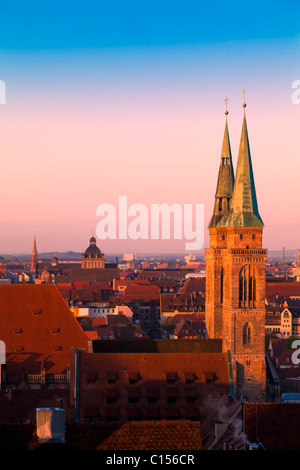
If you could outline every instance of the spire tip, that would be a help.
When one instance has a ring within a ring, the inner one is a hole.
[[[225,103],[225,113],[223,113],[227,116],[229,113],[227,109],[227,104],[228,100],[227,96],[224,101]]]
[[[246,108],[247,104],[245,102],[245,96],[247,89],[244,88],[242,91],[242,92],[244,96],[244,102],[242,106],[244,107],[244,110]]]

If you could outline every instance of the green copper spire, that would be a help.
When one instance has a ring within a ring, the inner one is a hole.
[[[227,97],[225,101],[226,105],[226,112],[225,110],[226,119],[224,135],[221,155],[217,186],[215,196],[215,202],[213,214],[208,227],[210,228],[223,226],[229,213],[234,184],[234,176],[229,135],[228,128],[227,117],[228,113],[227,108]]]
[[[244,101],[244,114],[241,137],[239,151],[234,189],[232,199],[230,214],[226,222],[226,227],[231,226],[254,227],[260,227],[264,225],[262,220],[259,214],[256,196],[249,142],[248,135],[245,111],[246,105]]]

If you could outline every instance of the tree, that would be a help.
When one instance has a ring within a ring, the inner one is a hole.
[[[292,345],[293,341],[298,340],[300,340],[300,337],[298,336],[290,336],[290,337],[284,340],[284,345],[286,349],[291,349],[292,347]]]

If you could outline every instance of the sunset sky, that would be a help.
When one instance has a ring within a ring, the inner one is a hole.
[[[259,210],[264,223],[264,248],[273,249],[300,249],[300,106],[292,103],[292,82],[300,79],[300,1],[240,1],[112,0],[2,0],[0,16],[0,79],[6,84],[6,104],[0,104],[1,207],[0,253],[30,253],[36,236],[38,251],[84,251],[91,235],[96,233],[96,208],[103,203],[111,203],[118,209],[118,196],[127,195],[129,204],[140,203],[149,207],[153,203],[205,204],[205,247],[208,243],[207,225],[212,213],[225,121],[224,99],[228,96],[228,122],[234,166],[236,165],[243,114],[241,89],[246,88],[246,113]],[[185,240],[133,240],[97,241],[104,253],[129,251],[142,252],[184,252]]]

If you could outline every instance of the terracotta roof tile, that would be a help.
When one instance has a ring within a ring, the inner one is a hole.
[[[45,357],[46,373],[63,373],[67,367],[71,347],[88,348],[88,339],[64,301],[55,285],[0,285],[0,321],[1,339],[5,342],[7,358],[7,374],[20,374],[24,367],[26,373],[39,373],[43,356]],[[18,329],[21,333],[15,334]]]
[[[123,293],[123,300],[127,303],[136,300],[159,300],[160,298],[160,291],[158,287],[153,285],[128,285],[125,289]]]

